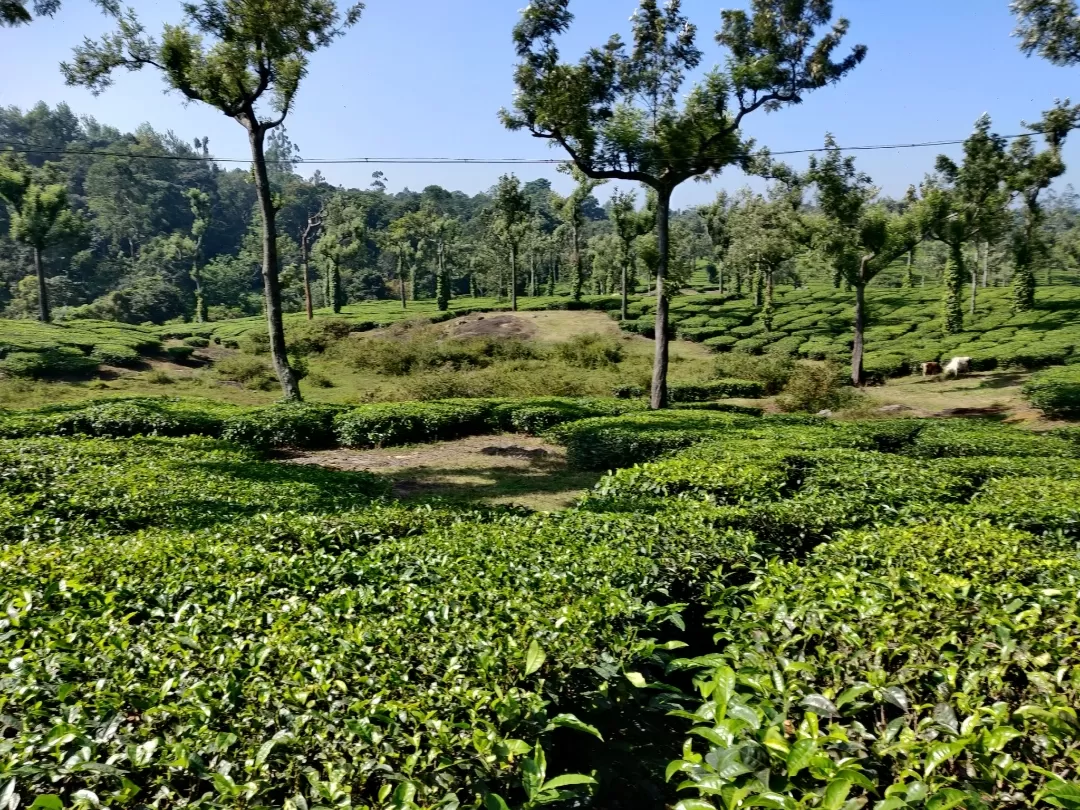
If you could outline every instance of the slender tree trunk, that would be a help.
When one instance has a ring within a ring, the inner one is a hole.
[[[974,318],[976,311],[976,304],[978,281],[978,266],[977,262],[972,267],[970,271],[971,281],[970,297],[969,310],[969,314]]]
[[[984,241],[982,245],[983,249],[982,258],[982,286],[984,289],[988,287],[989,277],[989,251],[990,245],[988,241]]]
[[[665,282],[669,261],[669,222],[671,191],[665,188],[658,191],[657,208],[657,234],[658,260],[656,284],[657,301],[655,331],[655,353],[650,403],[653,410],[665,409],[668,405],[667,375],[669,360],[668,323],[668,303],[665,292]]]
[[[721,296],[725,293],[724,276],[724,264],[717,262],[718,288],[718,292]]]
[[[1034,308],[1034,303],[1036,282],[1033,265],[1034,221],[1030,210],[1027,214],[1022,242],[1017,246],[1014,259],[1013,300],[1014,310],[1018,312],[1028,311]]]
[[[759,260],[755,265],[753,282],[754,292],[754,305],[760,308],[763,304],[763,282],[761,264]]]
[[[404,264],[402,255],[399,253],[397,257],[397,272],[399,283],[399,287],[400,299],[402,310],[407,310],[406,293],[406,282],[404,274]]]
[[[765,328],[766,332],[771,332],[773,327],[774,305],[774,276],[772,267],[766,267],[763,272],[765,288],[762,306],[762,322]]]
[[[332,264],[330,272],[330,280],[331,286],[330,291],[331,307],[334,314],[339,314],[342,306],[342,294],[340,268],[339,263],[335,261]]]
[[[38,290],[38,297],[39,319],[42,323],[47,323],[51,322],[51,312],[49,301],[48,292],[40,248],[34,245],[33,252],[33,258]]]
[[[202,285],[201,269],[197,258],[193,263],[190,275],[195,288],[195,306],[194,317],[196,323],[205,323],[208,318],[207,308]]]
[[[475,272],[470,271],[469,276],[469,284],[470,296],[473,298],[478,298],[477,291]]]
[[[536,259],[534,251],[530,251],[530,289],[529,296],[535,298],[537,295],[536,270]]]
[[[964,279],[964,261],[962,244],[955,244],[950,246],[950,256],[946,264],[945,279],[946,290],[945,307],[945,332],[949,334],[959,333],[963,328],[963,307],[962,302]]]
[[[262,271],[270,344],[271,361],[286,400],[301,400],[301,394],[296,378],[288,362],[282,312],[277,250],[276,215],[266,165],[264,149],[264,131],[254,119],[254,115],[249,115],[249,139],[253,157],[256,190],[263,223],[263,260]]]
[[[301,253],[301,265],[303,280],[305,300],[305,308],[307,320],[313,320],[313,309],[312,294],[309,267],[309,259],[306,233],[301,241],[300,247]]]
[[[913,268],[914,250],[909,250],[907,254],[907,260],[905,285],[910,289],[915,287],[914,275]]]
[[[437,280],[436,291],[437,307],[439,311],[447,311],[449,308],[449,302],[451,297],[450,282],[445,266],[445,246],[439,245],[437,249]]]
[[[621,286],[620,295],[621,299],[620,306],[620,318],[623,322],[628,320],[628,261],[621,262]]]
[[[583,266],[579,243],[578,227],[576,222],[573,222],[571,228],[572,248],[571,258],[572,266],[572,300],[579,301],[582,296],[584,281]]]
[[[865,288],[865,265],[869,258],[864,257],[861,262],[858,281],[855,285],[855,305],[854,336],[852,356],[851,377],[853,385],[862,387],[865,383],[864,362],[864,335],[866,323]]]
[[[511,242],[510,247],[510,278],[509,285],[510,289],[511,311],[517,311],[517,246]]]

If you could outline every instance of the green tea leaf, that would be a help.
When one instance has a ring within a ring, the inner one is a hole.
[[[526,655],[525,675],[527,676],[532,674],[539,670],[546,660],[546,654],[535,639],[529,645]]]

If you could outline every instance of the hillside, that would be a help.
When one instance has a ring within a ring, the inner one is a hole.
[[[951,335],[944,334],[940,288],[870,289],[867,294],[870,316],[866,337],[868,370],[883,378],[913,373],[922,362],[946,360],[956,355],[972,356],[975,370],[1016,367],[1034,368],[1080,361],[1080,286],[1040,287],[1036,310],[1014,314],[1010,288],[979,289],[975,318],[966,315],[964,331]],[[700,342],[717,352],[777,353],[811,359],[849,360],[854,313],[851,292],[815,287],[777,289],[772,331],[766,333],[758,310],[750,299],[708,294],[677,297],[671,305],[673,328],[680,339]],[[640,334],[652,334],[654,303],[641,299],[630,308],[631,319],[622,328]]]

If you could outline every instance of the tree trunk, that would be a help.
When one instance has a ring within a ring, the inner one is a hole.
[[[256,123],[252,114],[249,123],[249,139],[253,157],[256,190],[263,223],[263,260],[262,269],[271,361],[286,400],[301,400],[301,394],[296,378],[288,362],[283,322],[277,252],[276,213],[267,171],[264,149],[264,132],[260,124]]]
[[[863,257],[858,280],[855,286],[855,305],[854,336],[852,356],[851,377],[853,385],[862,387],[865,383],[865,376],[863,364],[864,358],[864,334],[866,322],[865,293],[865,264],[867,259]]]
[[[722,263],[717,263],[718,287],[718,292],[721,296],[725,293],[724,280],[724,267]]]
[[[475,272],[470,271],[469,278],[469,285],[470,295],[473,299],[478,297],[477,290]]]
[[[1033,217],[1029,211],[1025,225],[1024,236],[1016,248],[1014,260],[1015,267],[1013,283],[1013,299],[1014,310],[1018,312],[1029,311],[1034,308],[1034,303],[1036,282],[1033,265],[1034,226]]]
[[[621,262],[621,291],[620,318],[623,322],[628,320],[628,262]]]
[[[970,315],[974,318],[976,310],[976,302],[978,282],[978,264],[976,263],[970,270],[971,282],[969,311]]]
[[[575,221],[572,225],[571,233],[572,243],[571,252],[572,270],[572,300],[577,301],[581,300],[584,283],[583,269],[579,243],[578,227]]]
[[[964,265],[963,248],[961,244],[950,245],[950,256],[946,264],[945,279],[946,292],[945,307],[945,333],[954,334],[961,332],[963,328],[963,307],[962,302],[964,278]]]
[[[331,307],[334,314],[339,314],[342,306],[342,297],[340,269],[339,262],[333,261],[330,272],[330,295]]]
[[[755,263],[754,277],[752,281],[754,292],[754,302],[755,306],[760,308],[763,303],[763,293],[762,274],[760,261]]]
[[[202,286],[201,269],[197,258],[193,263],[190,275],[195,287],[195,308],[194,317],[196,323],[205,323],[208,318],[207,308]]]
[[[313,319],[313,306],[309,267],[309,261],[307,241],[307,235],[305,234],[301,241],[301,264],[304,288],[306,317],[309,321]]]
[[[766,332],[771,332],[773,327],[774,305],[774,276],[772,267],[766,267],[764,271],[764,279],[765,289],[762,307],[762,322],[765,328]]]
[[[989,267],[988,268],[989,250],[990,247],[989,242],[983,242],[982,269],[982,286],[984,289],[988,287]]]
[[[450,292],[450,280],[446,272],[444,256],[445,246],[440,244],[437,248],[437,269],[436,290],[437,308],[440,312],[449,310]]]
[[[402,254],[399,253],[397,257],[397,272],[399,283],[399,288],[402,311],[407,309],[405,280],[404,273],[404,264]]]
[[[914,250],[909,250],[907,254],[907,263],[905,284],[910,289],[915,288],[913,266]]]
[[[658,191],[657,208],[657,234],[658,260],[656,284],[656,294],[657,298],[655,332],[655,351],[650,405],[653,410],[665,409],[668,405],[667,377],[669,358],[668,327],[668,303],[664,289],[669,260],[669,222],[671,191],[665,188]]]
[[[511,311],[517,311],[517,246],[511,242],[510,247],[510,278],[509,283],[511,307]]]
[[[536,259],[534,251],[530,251],[530,289],[529,296],[535,298],[537,295],[536,272]]]
[[[33,249],[33,258],[38,290],[38,296],[39,320],[44,323],[51,323],[51,311],[48,297],[48,293],[41,254],[41,249],[36,246]]]

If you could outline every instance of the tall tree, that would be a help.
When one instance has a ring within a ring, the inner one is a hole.
[[[958,165],[944,155],[937,157],[936,170],[950,185],[957,198],[958,213],[965,222],[970,237],[978,243],[987,243],[998,236],[1006,227],[1006,207],[1008,203],[1008,192],[1003,182],[1006,168],[1005,140],[990,130],[991,118],[985,114],[976,121],[974,132],[965,141],[963,147],[964,156],[962,164]],[[971,264],[969,272],[971,293],[969,311],[974,317],[979,268],[977,262]]]
[[[562,231],[568,248],[571,277],[571,295],[573,300],[577,301],[581,299],[585,280],[585,272],[583,259],[585,248],[585,226],[588,220],[587,207],[595,189],[607,181],[589,177],[575,167],[560,165],[559,171],[572,175],[577,184],[571,193],[564,197],[552,191],[552,205],[559,220],[562,224]]]
[[[191,230],[192,250],[190,277],[194,286],[195,302],[195,322],[200,323],[207,321],[207,309],[202,280],[203,252],[205,237],[211,223],[212,209],[212,201],[208,193],[196,188],[191,188],[186,193],[193,216],[193,221]]]
[[[658,195],[656,346],[651,396],[652,408],[667,407],[668,302],[664,284],[670,256],[670,207],[673,190],[690,178],[715,175],[731,164],[751,168],[751,145],[738,132],[745,117],[758,110],[770,111],[801,102],[806,93],[838,81],[864,59],[866,48],[860,45],[838,62],[832,58],[849,26],[842,18],[815,43],[815,32],[832,20],[831,0],[753,0],[750,12],[725,9],[716,41],[730,52],[724,68],[714,68],[678,102],[686,76],[700,65],[703,55],[695,43],[697,30],[682,13],[680,0],[642,0],[632,19],[633,46],[629,53],[617,35],[575,64],[561,62],[556,40],[573,22],[568,0],[534,0],[523,12],[513,34],[520,61],[514,74],[517,88],[513,110],[502,111],[504,125],[556,143],[567,151],[577,168],[590,178],[632,180],[653,188]]]
[[[28,23],[33,20],[33,15],[53,17],[60,8],[62,0],[35,0],[31,3],[20,0],[0,0],[0,27],[7,26],[14,27]],[[116,0],[95,0],[95,4],[105,13],[116,16],[119,12],[120,7]]]
[[[620,280],[620,318],[624,321],[628,319],[628,301],[630,276],[635,261],[634,246],[638,238],[653,229],[654,223],[647,211],[637,212],[636,207],[636,196],[633,191],[627,192],[617,190],[611,197],[610,215],[615,233],[619,240]]]
[[[501,176],[494,190],[493,208],[494,212],[493,222],[496,232],[508,251],[510,275],[509,284],[511,311],[517,311],[517,281],[518,259],[521,245],[531,227],[532,213],[531,205],[521,186],[520,180],[513,174]]]
[[[1080,124],[1080,106],[1072,106],[1067,99],[1057,102],[1051,110],[1045,112],[1041,121],[1027,126],[1032,132],[1042,135],[1047,145],[1044,151],[1036,153],[1033,139],[1026,135],[1014,140],[1008,154],[1007,185],[1020,198],[1023,208],[1023,223],[1013,240],[1014,275],[1013,280],[1013,301],[1015,311],[1028,311],[1034,307],[1036,282],[1035,265],[1040,246],[1039,227],[1043,216],[1040,196],[1066,169],[1061,153],[1062,147],[1069,132]]]
[[[879,273],[900,257],[913,250],[921,238],[919,211],[913,208],[900,215],[891,214],[881,205],[873,203],[877,192],[867,175],[856,170],[853,157],[843,157],[833,137],[827,134],[824,158],[811,157],[807,180],[816,186],[818,206],[825,224],[815,236],[816,247],[830,259],[855,292],[854,334],[851,367],[852,384],[860,387],[866,383],[864,368],[864,338],[867,321],[865,288]]]
[[[73,61],[61,66],[68,84],[85,86],[98,94],[111,85],[116,69],[140,70],[149,65],[161,71],[168,86],[190,100],[205,103],[239,122],[248,134],[262,225],[262,273],[272,362],[286,399],[300,400],[300,390],[286,354],[277,250],[276,211],[268,173],[265,146],[267,134],[284,123],[309,64],[310,54],[328,45],[359,19],[362,4],[351,5],[341,15],[334,0],[205,0],[200,4],[184,4],[185,25],[166,25],[160,43],[148,34],[130,9],[118,19],[118,30],[96,42],[89,40],[75,50]]]
[[[304,291],[306,319],[312,320],[314,316],[310,274],[310,255],[314,242],[322,228],[323,224],[324,211],[320,210],[309,216],[300,235],[299,245],[301,258],[301,269]]]
[[[328,202],[322,226],[322,233],[312,250],[324,266],[324,299],[334,314],[340,313],[344,301],[341,280],[341,267],[360,256],[366,248],[366,212],[354,201],[342,194]]]
[[[1054,64],[1064,66],[1080,64],[1080,14],[1075,0],[1012,0],[1011,9],[1018,19],[1018,26],[1014,34],[1021,39],[1021,50],[1029,56],[1036,52]]]
[[[761,309],[761,318],[767,332],[772,330],[774,284],[776,275],[787,263],[806,250],[807,232],[798,208],[801,204],[801,186],[793,188],[775,187],[767,199],[757,195],[746,195],[735,208],[729,224],[731,233],[724,259],[725,264],[734,267],[754,268],[757,295],[756,299]]]
[[[718,290],[722,295],[725,291],[724,276],[724,258],[731,243],[732,235],[732,229],[730,225],[734,210],[733,203],[726,191],[721,191],[712,203],[699,207],[698,212],[705,225],[712,247],[713,253],[712,257],[717,266],[718,280]]]
[[[39,318],[42,322],[51,322],[51,312],[42,254],[47,247],[77,232],[81,223],[69,208],[67,190],[64,184],[54,182],[9,152],[5,154],[0,162],[0,196],[7,208],[11,240],[31,248],[37,285]]]

